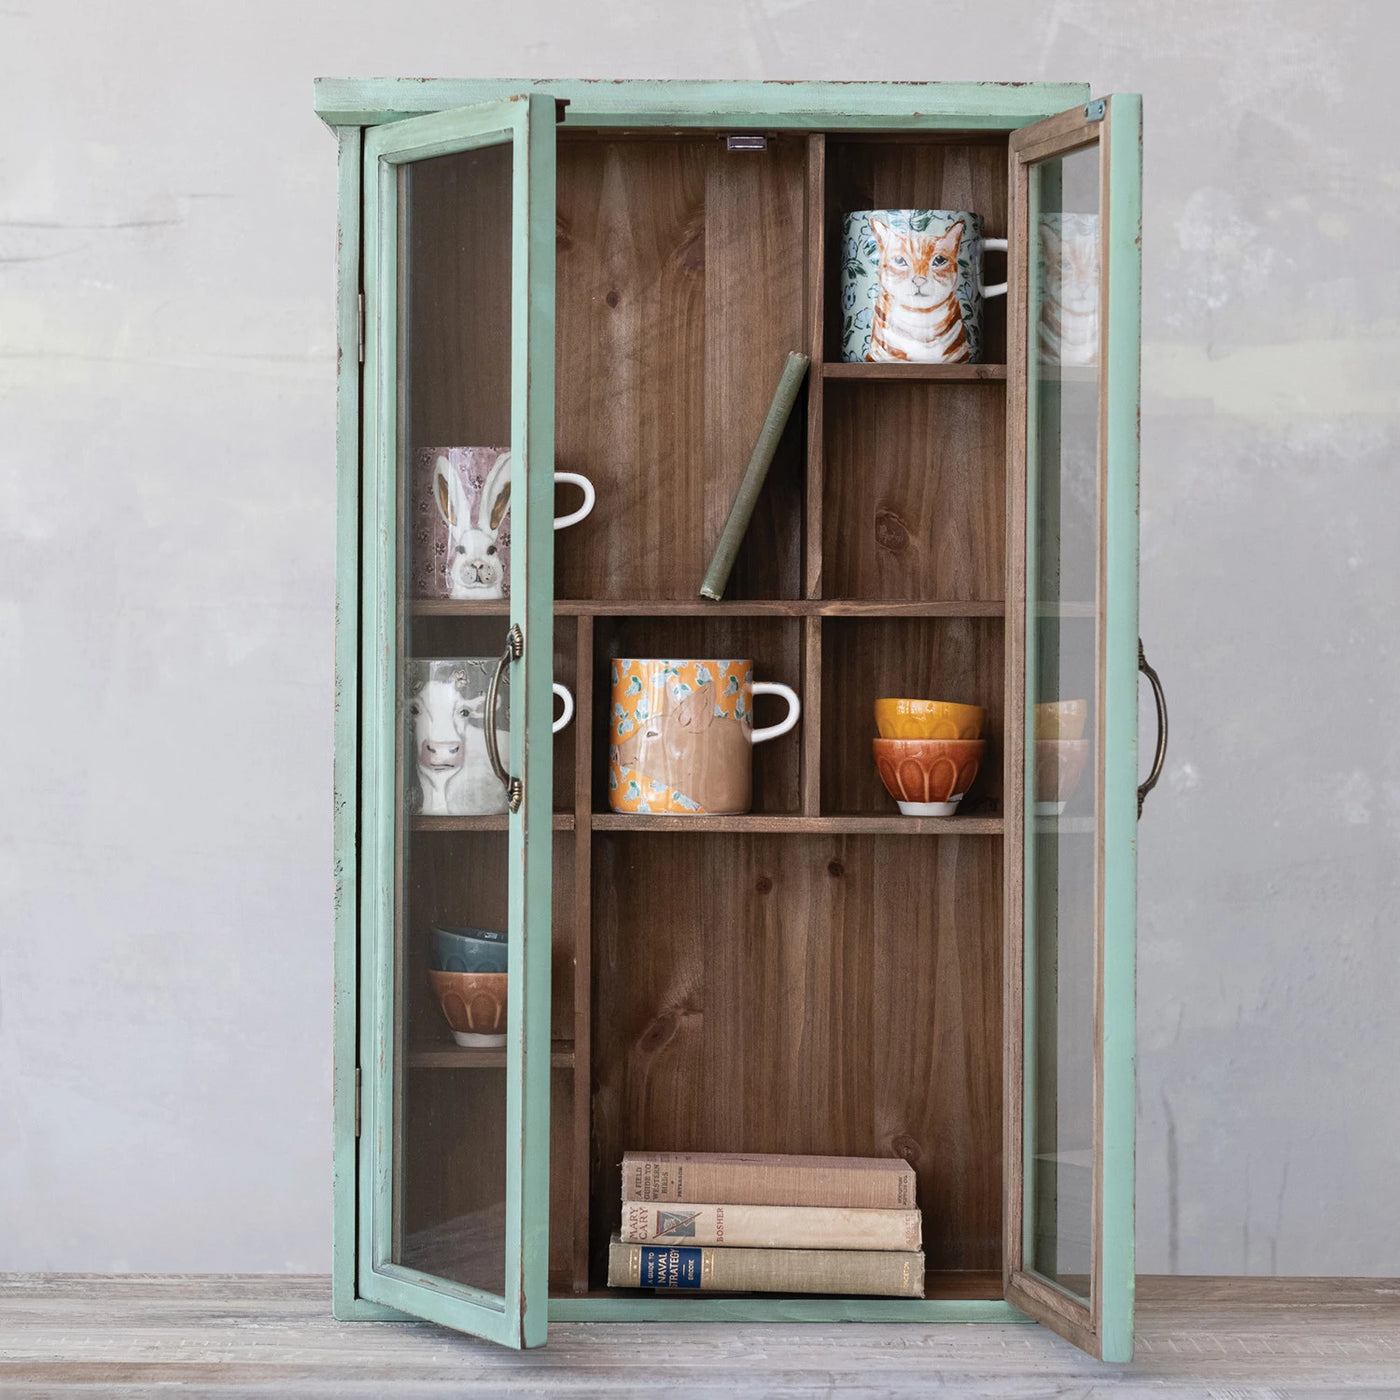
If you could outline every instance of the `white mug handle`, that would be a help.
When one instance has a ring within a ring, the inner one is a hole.
[[[796,693],[788,686],[780,683],[752,682],[751,693],[753,697],[768,694],[782,696],[788,703],[788,713],[778,724],[754,729],[751,743],[756,744],[776,738],[788,732],[795,727],[801,717],[801,702]]]
[[[579,474],[570,472],[554,472],[555,483],[564,482],[579,486],[583,492],[584,500],[580,508],[572,513],[556,518],[553,523],[554,530],[558,530],[575,524],[586,518],[591,512],[595,503],[596,495],[594,486],[587,478]]]
[[[1008,240],[1001,238],[982,238],[982,252],[993,251],[1008,252]],[[998,284],[981,286],[981,293],[984,298],[1007,294],[1007,283],[1003,282]]]
[[[574,700],[568,689],[560,684],[554,683],[552,687],[554,693],[563,702],[563,714],[552,724],[552,733],[556,734],[566,727],[574,715]]]

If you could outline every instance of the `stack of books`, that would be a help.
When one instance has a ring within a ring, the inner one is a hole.
[[[634,1152],[623,1157],[621,1231],[610,1242],[608,1285],[635,1288],[924,1297],[924,1259],[913,1169],[901,1159],[774,1155]]]

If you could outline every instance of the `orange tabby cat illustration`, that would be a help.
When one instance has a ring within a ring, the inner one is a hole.
[[[959,220],[942,235],[894,230],[879,219],[870,220],[880,253],[878,276],[880,290],[875,309],[868,361],[965,362],[970,355],[963,323],[961,305],[956,293],[959,250],[966,225]]]

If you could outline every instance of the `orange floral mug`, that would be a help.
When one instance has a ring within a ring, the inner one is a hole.
[[[801,715],[800,698],[787,685],[752,681],[752,661],[637,658],[611,659],[609,804],[613,811],[630,813],[731,814],[749,812],[752,801],[752,746],[793,730]],[[788,703],[788,714],[776,725],[753,728],[752,698],[765,694],[781,695]]]

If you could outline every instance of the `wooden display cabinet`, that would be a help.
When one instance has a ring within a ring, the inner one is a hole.
[[[316,106],[340,144],[335,1308],[339,1317],[421,1316],[517,1346],[544,1341],[546,1319],[1038,1319],[1105,1358],[1131,1352],[1139,101],[1068,86],[321,81]],[[653,1296],[605,1287],[626,1149],[901,1155],[916,1168],[928,1269],[924,1300]],[[609,660],[613,655],[746,656],[804,700],[798,730],[755,751],[754,808],[744,816],[667,817],[611,813],[607,801]],[[990,236],[1010,237],[1008,298],[986,302],[984,363],[940,365],[841,362],[840,221],[851,208],[975,209]],[[511,674],[509,770],[524,782],[521,810],[508,816],[408,816],[401,668],[408,657],[497,656],[514,624],[524,637]],[[496,602],[410,598],[408,468],[419,448],[508,443],[515,455],[510,597]],[[955,817],[899,816],[871,761],[875,697],[933,695],[987,706],[987,761]],[[499,1050],[455,1046],[427,983],[428,929],[441,920],[510,930],[508,1042]],[[1064,212],[1099,220],[1099,357],[1086,367],[1046,355],[1035,328],[1044,275],[1031,232]],[[784,358],[794,348],[812,357],[805,394],[788,425],[721,604],[696,595]],[[1067,690],[1090,699],[1091,776],[1061,816],[1036,816],[1033,704]],[[553,469],[585,473],[598,491],[595,512],[577,528],[552,532]],[[550,740],[551,681],[577,696],[574,723]]]

